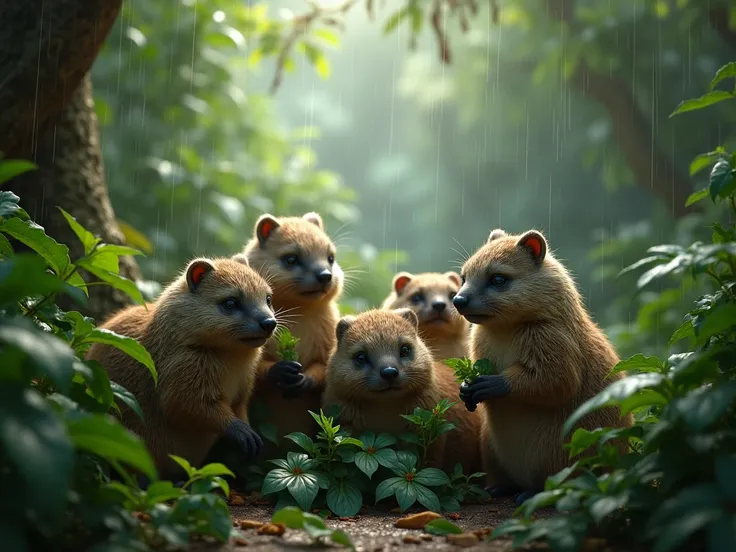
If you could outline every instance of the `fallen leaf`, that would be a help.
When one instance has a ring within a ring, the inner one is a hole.
[[[395,527],[406,529],[423,529],[426,524],[435,519],[442,517],[437,513],[429,511],[419,513],[410,515],[400,519],[395,522]]]
[[[243,547],[248,546],[248,542],[244,539],[237,537],[233,539],[233,541],[236,546]]]
[[[451,513],[450,513],[446,516],[450,519],[455,521],[460,519],[461,517],[461,515],[459,513],[455,512]]]
[[[253,520],[241,520],[239,523],[240,528],[243,529],[257,529],[264,525],[264,523]]]
[[[456,546],[465,547],[470,547],[478,543],[479,541],[478,537],[472,533],[464,533],[460,534],[453,534],[447,535],[447,541],[451,544]]]
[[[473,531],[471,532],[475,535],[481,540],[492,533],[494,529],[493,527],[485,527]]]
[[[411,535],[405,535],[402,540],[406,544],[421,544],[423,540],[418,537]]]
[[[257,529],[257,534],[262,535],[282,536],[284,533],[286,528],[284,524],[278,523],[280,524],[265,524],[261,526]]]
[[[231,506],[242,506],[246,504],[245,500],[242,496],[238,495],[233,495],[231,494],[229,502]]]

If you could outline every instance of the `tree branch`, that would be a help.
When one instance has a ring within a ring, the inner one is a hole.
[[[58,120],[64,107],[69,101],[90,69],[118,15],[123,0],[6,0],[0,3],[0,130],[0,150],[8,157],[33,158],[39,140],[46,130]]]

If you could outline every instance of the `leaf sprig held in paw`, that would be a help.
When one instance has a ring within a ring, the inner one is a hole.
[[[496,367],[487,359],[480,359],[474,363],[469,358],[451,358],[444,361],[446,365],[453,369],[454,374],[458,383],[464,383],[468,384],[477,377],[481,375],[493,375],[497,373]]]
[[[286,328],[282,327],[277,333],[276,337],[277,343],[277,353],[282,361],[298,361],[298,357],[296,348],[300,340],[296,337]]]

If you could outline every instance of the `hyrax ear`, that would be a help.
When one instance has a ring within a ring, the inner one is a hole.
[[[321,217],[318,213],[314,212],[310,212],[303,215],[303,219],[315,225],[321,229],[323,229],[323,222]]]
[[[247,256],[244,254],[240,253],[232,256],[231,259],[232,260],[246,266],[250,266],[249,263]]]
[[[531,255],[537,265],[541,265],[546,255],[547,249],[547,244],[543,235],[537,231],[531,230],[522,235],[517,244],[517,246],[525,248]]]
[[[418,329],[419,322],[416,313],[412,310],[408,308],[400,308],[392,311],[403,318],[407,321],[416,329]]]
[[[260,217],[256,223],[256,236],[261,246],[263,246],[268,239],[280,225],[276,218],[269,214],[265,214]]]
[[[449,271],[444,274],[444,276],[452,282],[459,287],[463,286],[462,285],[462,281],[461,276],[457,273],[453,271]]]
[[[347,315],[340,319],[337,324],[336,329],[336,336],[338,343],[340,342],[349,328],[351,327],[355,320],[355,316]]]
[[[195,292],[199,287],[204,277],[209,273],[214,271],[215,269],[212,263],[205,259],[195,259],[187,266],[186,279],[190,291]]]
[[[400,272],[394,276],[392,284],[393,288],[397,295],[400,295],[403,291],[412,278],[411,274],[407,272]]]
[[[488,238],[488,242],[490,242],[507,235],[505,231],[501,229],[496,229],[492,230]]]

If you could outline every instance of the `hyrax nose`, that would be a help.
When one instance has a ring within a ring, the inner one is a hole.
[[[395,367],[388,366],[390,367],[385,367],[380,370],[380,374],[381,378],[389,382],[394,381],[397,377],[399,373]]]
[[[316,274],[316,278],[319,283],[322,284],[326,284],[330,282],[332,278],[332,273],[328,270],[326,269]]]
[[[453,304],[458,311],[461,311],[467,307],[469,303],[469,299],[466,297],[461,295],[457,295],[452,300]]]
[[[266,332],[270,334],[274,331],[277,326],[277,321],[274,317],[270,317],[260,320],[259,323],[260,327]]]
[[[445,301],[441,301],[437,300],[439,301],[433,301],[431,305],[432,309],[438,313],[441,313],[446,310],[447,305]]]

